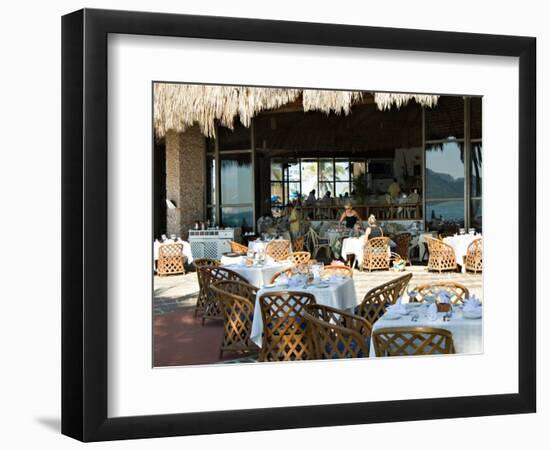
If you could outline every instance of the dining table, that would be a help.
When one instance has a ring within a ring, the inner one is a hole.
[[[245,257],[237,257],[235,258],[222,256],[222,266],[235,272],[242,276],[251,284],[259,288],[271,283],[271,280],[275,274],[286,269],[291,268],[294,264],[289,261],[275,261],[268,257],[266,259],[263,263],[256,261],[251,265],[247,265],[245,262]]]
[[[388,315],[389,310],[376,321],[373,326],[373,333],[377,330],[381,330],[385,328],[406,327],[422,327],[439,328],[447,330],[452,333],[455,353],[470,354],[479,354],[483,352],[483,317],[474,319],[464,317],[462,304],[457,305],[453,305],[450,320],[444,320],[445,312],[438,312],[434,320],[428,316],[429,303],[425,302],[422,303],[404,303],[408,311],[407,314],[396,314],[392,312]],[[371,339],[369,357],[374,358],[376,357],[373,339]],[[417,320],[413,321],[414,315],[418,316]]]
[[[352,277],[331,277],[327,283],[304,283],[297,286],[281,285],[264,286],[257,292],[252,325],[251,336],[251,340],[261,348],[262,343],[263,323],[259,299],[263,294],[271,292],[306,292],[314,295],[317,304],[328,306],[344,310],[351,311],[357,306],[357,297]]]

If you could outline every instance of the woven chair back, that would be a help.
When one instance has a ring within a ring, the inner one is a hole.
[[[263,323],[263,335],[262,346],[259,356],[259,361],[285,361],[306,360],[312,358],[312,345],[303,314],[305,306],[315,303],[315,298],[312,294],[301,292],[286,291],[284,292],[271,292],[262,294],[259,299]]]
[[[385,313],[387,307],[396,303],[399,298],[405,294],[408,285],[413,275],[409,273],[396,278],[374,288],[367,292],[358,308],[357,313],[372,325]]]
[[[368,239],[364,249],[364,255],[362,269],[374,270],[387,270],[390,266],[390,254],[389,243],[390,239],[386,237],[375,237],[377,238]]]
[[[425,301],[425,297],[429,295],[436,295],[441,291],[445,291],[449,297],[452,304],[464,303],[467,298],[469,298],[470,293],[467,287],[457,282],[449,281],[439,281],[429,284],[419,285],[413,288],[413,291],[417,292],[416,301],[421,302]]]
[[[242,253],[246,254],[248,251],[248,247],[234,241],[229,241],[230,247],[232,252],[238,253]]]
[[[471,242],[467,249],[465,261],[465,269],[468,271],[473,271],[474,273],[481,272],[483,268],[482,259],[482,239],[480,238]]]
[[[172,244],[162,244],[159,248],[159,255],[157,263],[157,274],[160,276],[185,273],[184,266],[185,258],[183,255],[183,244],[179,243],[174,243]]]
[[[333,359],[367,357],[369,356],[369,340],[371,333],[371,326],[365,319],[342,310],[323,305],[307,305],[304,313],[309,329],[313,346],[315,359]]]
[[[448,354],[455,353],[452,333],[445,329],[425,327],[397,327],[395,328],[382,328],[374,331],[372,336],[373,338],[376,356],[398,356],[421,355]]]
[[[198,258],[200,259],[195,259],[193,263],[196,269],[198,283],[199,285],[199,291],[195,308],[194,314],[196,316],[203,313],[206,300],[206,291],[204,285],[203,276],[203,272],[199,269],[202,267],[215,267],[220,265],[220,261],[214,259],[206,258]]]
[[[266,246],[266,254],[272,258],[277,261],[282,261],[287,259],[290,253],[290,240],[274,240],[269,242]]]
[[[309,252],[303,251],[299,251],[301,252],[293,252],[289,254],[288,259],[291,262],[296,265],[301,265],[306,264],[310,261],[311,255]]]
[[[202,320],[203,325],[206,319],[216,319],[220,320],[223,318],[222,311],[222,307],[217,300],[210,288],[215,282],[226,280],[239,281],[248,284],[248,281],[243,277],[237,273],[225,267],[218,266],[216,267],[207,267],[209,266],[198,269],[202,272],[203,281],[206,294],[206,300],[204,306],[204,310]]]
[[[224,324],[224,332],[223,339],[220,350],[220,357],[223,356],[223,352],[227,351],[244,352],[251,352],[259,349],[250,339],[255,301],[258,288],[249,284],[238,281],[226,280],[215,282],[210,288],[216,298],[217,302],[221,305]]]
[[[396,244],[395,252],[402,258],[408,260],[409,252],[409,248],[412,236],[411,233],[401,233],[397,235],[393,239]]]
[[[353,276],[353,270],[349,267],[344,265],[336,264],[331,265],[327,265],[322,268],[320,274],[320,278],[328,278],[333,275],[352,278]]]
[[[426,236],[425,239],[428,244],[428,250],[429,254],[428,267],[428,271],[437,271],[441,273],[442,271],[455,270],[457,269],[457,264],[455,254],[453,248],[449,245],[441,240]]]

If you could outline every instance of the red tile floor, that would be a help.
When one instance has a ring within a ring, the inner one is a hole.
[[[203,327],[201,317],[194,318],[193,306],[176,310],[170,313],[154,316],[154,367],[223,363],[243,356],[236,353],[225,352],[221,360],[219,356],[220,345],[223,337],[223,325],[221,321],[206,321]]]

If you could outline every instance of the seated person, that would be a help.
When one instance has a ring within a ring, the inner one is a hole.
[[[393,182],[389,185],[388,190],[388,192],[392,198],[397,198],[399,195],[401,191],[401,188],[396,178],[393,178]]]

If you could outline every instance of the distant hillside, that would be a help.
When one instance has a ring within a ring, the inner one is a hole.
[[[455,179],[448,174],[435,172],[429,169],[426,169],[426,188],[427,198],[441,198],[462,197],[464,194],[464,179],[463,177]]]

